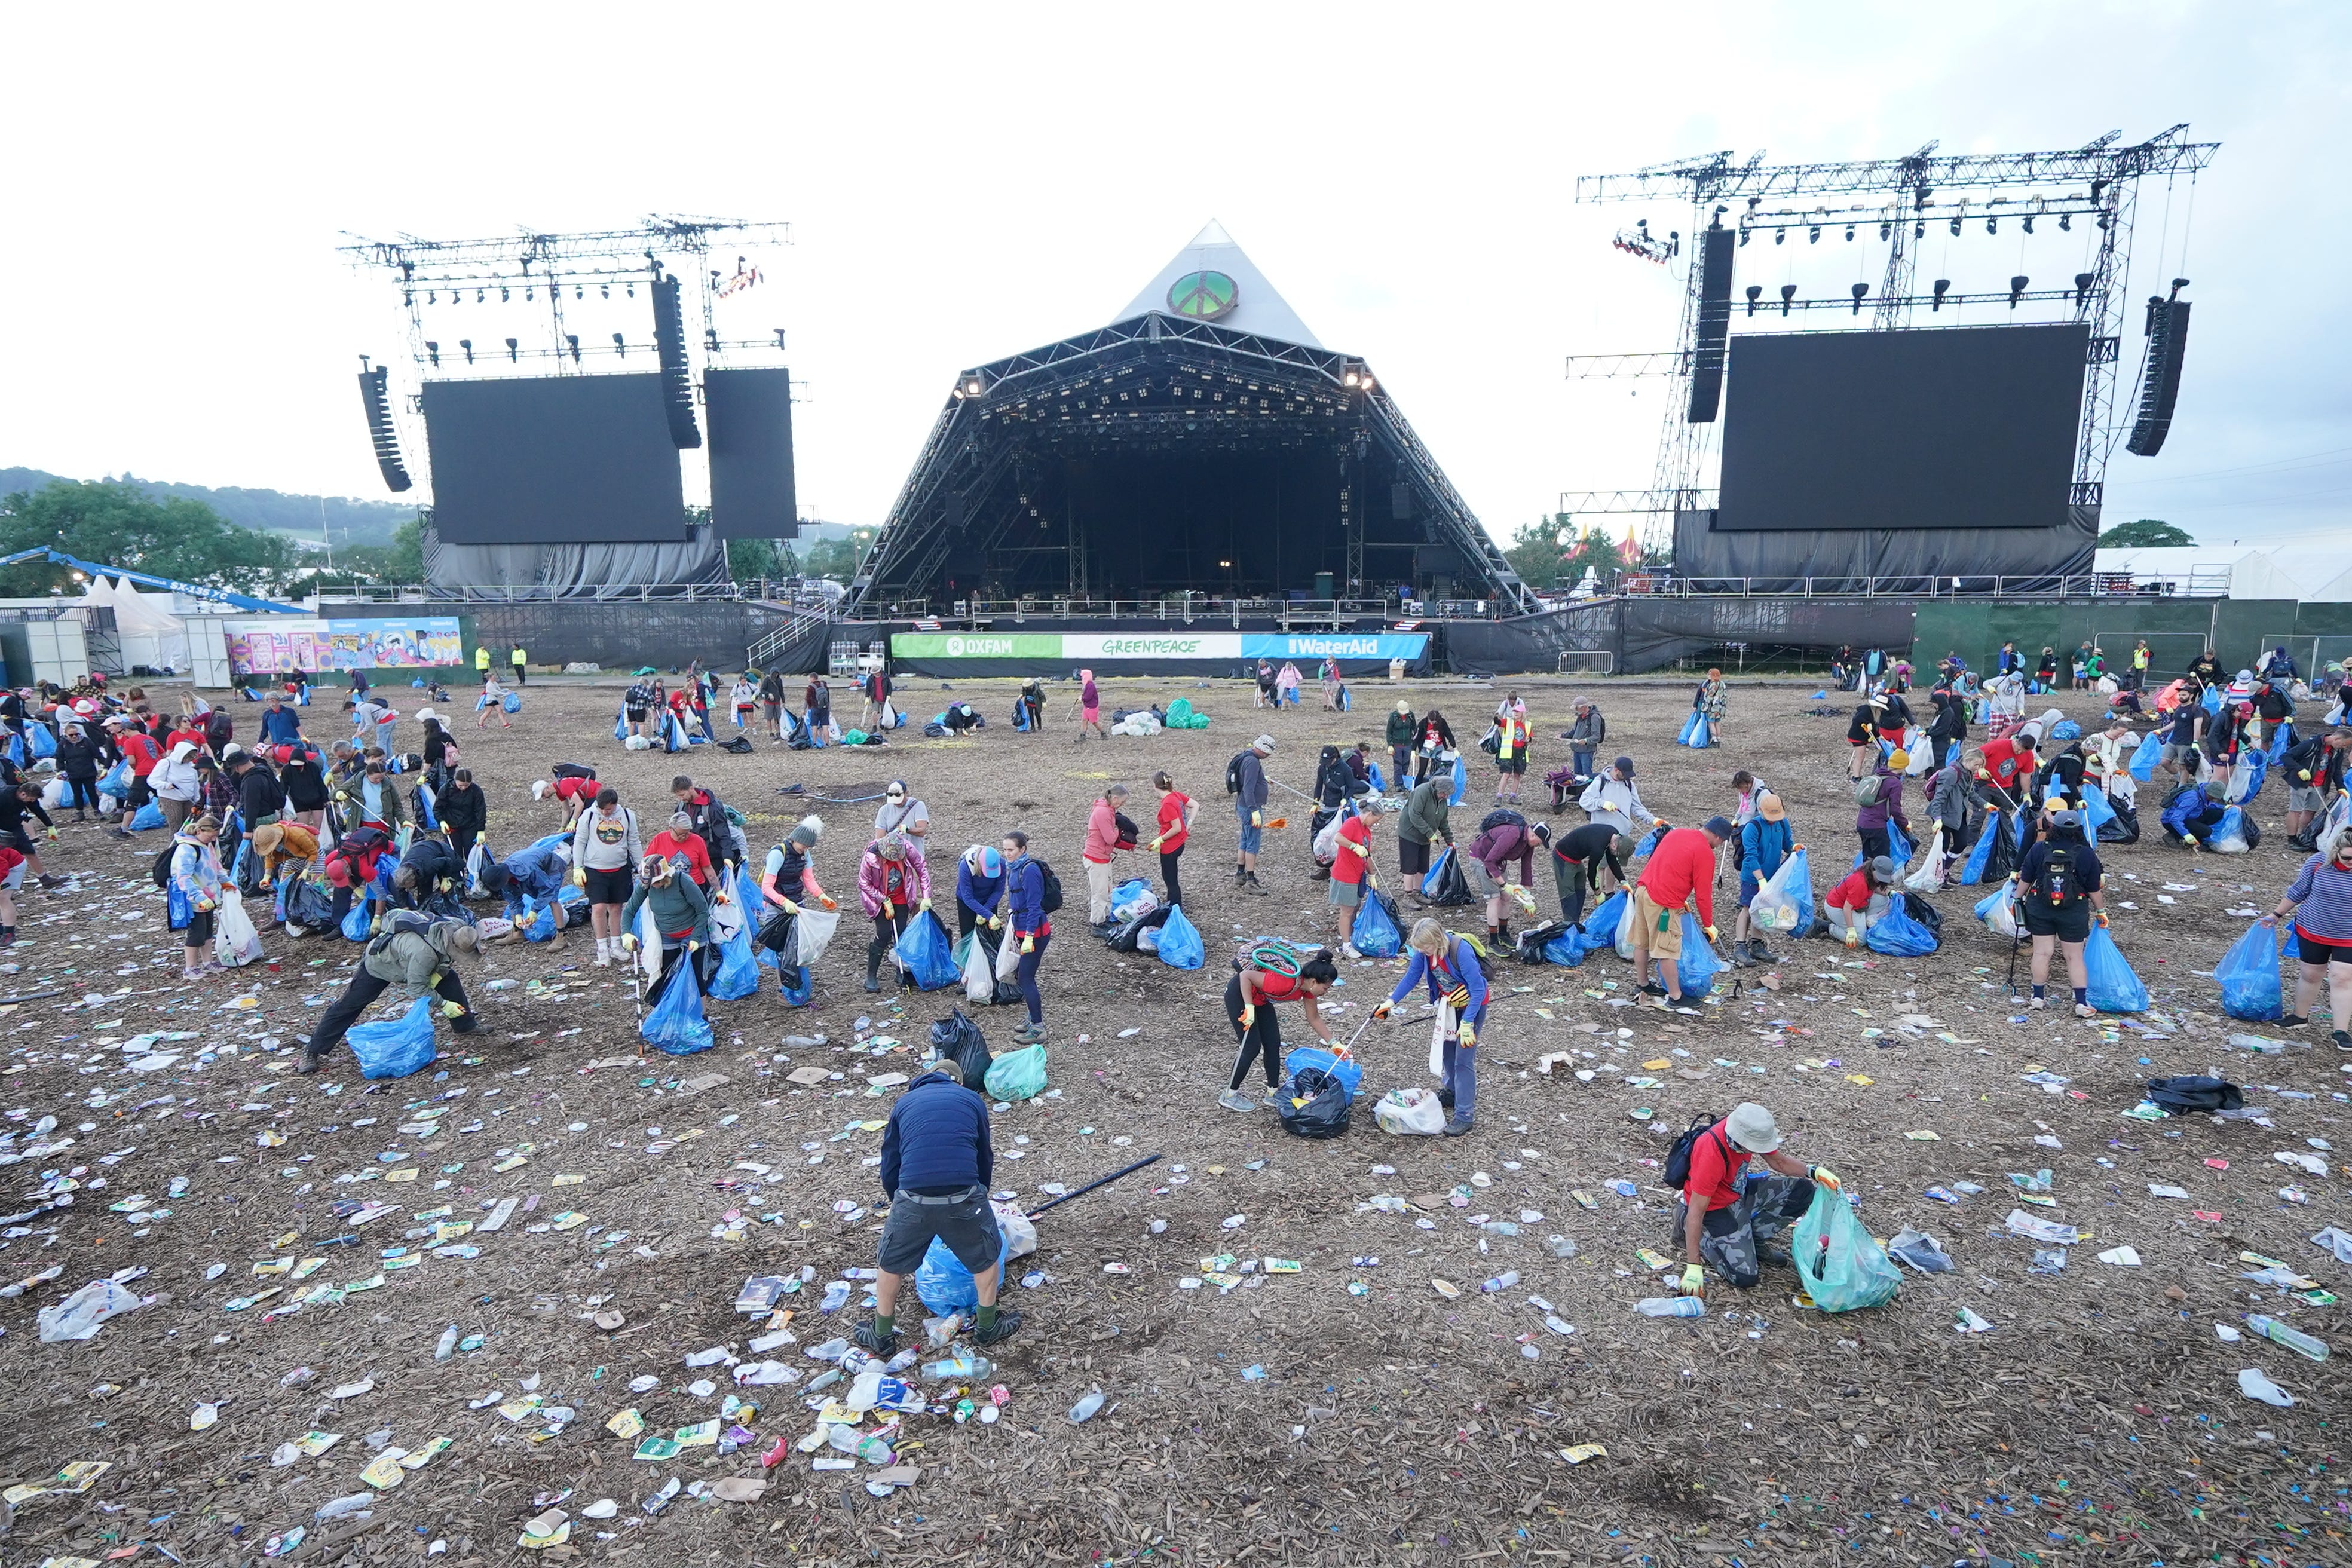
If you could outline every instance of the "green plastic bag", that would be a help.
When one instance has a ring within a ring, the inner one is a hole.
[[[1811,1298],[1825,1312],[1837,1313],[1882,1305],[1895,1298],[1901,1283],[1897,1270],[1839,1192],[1817,1186],[1811,1207],[1794,1228],[1792,1249],[1796,1267]]]
[[[1047,1088],[1046,1048],[1042,1043],[997,1057],[988,1069],[983,1082],[990,1097],[1001,1100],[1024,1100],[1034,1097]]]

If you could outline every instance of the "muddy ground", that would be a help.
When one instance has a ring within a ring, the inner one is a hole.
[[[1269,838],[1264,900],[1234,892],[1223,764],[1262,725],[1279,738],[1272,774],[1304,788],[1319,741],[1378,739],[1391,690],[1368,683],[1353,713],[1255,713],[1246,689],[1188,681],[1108,683],[1107,707],[1186,696],[1215,720],[1208,731],[1076,744],[1063,688],[1034,740],[1003,726],[1009,686],[964,682],[993,721],[977,741],[690,759],[770,844],[806,808],[779,786],[857,797],[902,774],[930,805],[942,873],[963,845],[1022,825],[1083,901],[1077,847],[1090,796],[1166,766],[1204,804],[1187,879],[1211,965],[1193,973],[1107,952],[1067,910],[1045,971],[1054,1095],[997,1110],[998,1188],[1034,1202],[1153,1152],[1161,1164],[1046,1215],[1023,1331],[999,1352],[1010,1401],[994,1425],[911,1415],[898,1456],[919,1478],[885,1499],[794,1454],[750,1503],[681,1494],[656,1515],[641,1505],[665,1485],[761,1477],[760,1453],[814,1426],[800,1384],[759,1389],[751,1445],[642,1462],[606,1422],[631,1407],[656,1435],[719,1415],[728,1369],[684,1364],[709,1346],[754,1361],[733,1298],[747,1276],[813,1268],[783,1359],[849,1327],[816,1309],[824,1282],[874,1261],[882,1074],[907,1071],[952,994],[870,998],[848,926],[800,1012],[774,994],[710,1005],[719,1046],[695,1059],[638,1058],[630,994],[588,949],[499,948],[468,976],[488,1026],[420,1077],[368,1084],[347,1058],[298,1079],[291,1042],[338,988],[355,949],[267,931],[271,968],[184,986],[146,874],[153,852],[70,824],[48,855],[73,888],[26,897],[5,973],[15,1003],[0,1097],[7,1116],[6,1207],[34,1208],[47,1172],[76,1174],[75,1203],[8,1226],[0,1277],[63,1270],[0,1305],[0,1473],[36,1485],[75,1460],[111,1465],[89,1489],[21,1501],[0,1558],[247,1563],[301,1526],[300,1562],[514,1561],[525,1521],[561,1506],[571,1534],[546,1555],[647,1563],[2346,1563],[2352,1555],[2333,1431],[2341,1379],[2276,1344],[2216,1339],[2253,1309],[2336,1339],[2337,1312],[2238,1279],[2252,1250],[2337,1288],[2352,1275],[2305,1238],[2347,1211],[2340,1153],[2313,1176],[2272,1159],[2344,1137],[2341,1059],[2320,1027],[2272,1058],[2231,1049],[2207,970],[2294,871],[2274,785],[2255,806],[2272,837],[2251,856],[2189,858],[2155,832],[2109,857],[2117,937],[2156,998],[2144,1019],[2029,1015],[2007,993],[2008,952],[1944,892],[1945,947],[1927,960],[1861,959],[1806,942],[1689,1017],[1629,1013],[1628,965],[1510,970],[1484,1041],[1479,1127],[1463,1139],[1388,1138],[1362,1105],[1344,1139],[1306,1143],[1213,1103],[1233,1045],[1217,1001],[1234,938],[1307,931],[1322,908],[1301,825]],[[1958,1263],[1880,1309],[1834,1318],[1797,1308],[1786,1268],[1745,1295],[1718,1286],[1700,1321],[1645,1321],[1633,1303],[1662,1292],[1635,1249],[1670,1250],[1671,1200],[1654,1184],[1671,1130],[1749,1098],[1772,1107],[1799,1157],[1835,1165],[1874,1235],[1927,1227]],[[1822,869],[1852,858],[1841,705],[1790,681],[1736,685],[1722,750],[1675,749],[1686,688],[1627,682],[1593,687],[1653,807],[1685,822],[1729,807],[1736,765],[1779,786]],[[561,824],[527,786],[554,759],[591,762],[638,805],[658,801],[679,759],[623,752],[610,739],[613,689],[533,683],[513,730],[465,737],[502,850]],[[2036,1244],[2001,1236],[2013,1172],[2054,1171],[2054,1218],[2091,1231],[2057,1275],[2028,1273]],[[2269,1121],[2125,1120],[2147,1078],[2214,1068]],[[125,1267],[152,1302],[79,1343],[39,1343],[35,1310]],[[281,1310],[317,1282],[364,1283],[393,1247],[432,1248],[431,1210],[457,1222],[521,1196],[509,1222],[334,1303]],[[312,1516],[361,1485],[372,1444],[412,1450],[451,1440],[355,1522]],[[1367,1033],[1368,1089],[1425,1081],[1423,1024]],[[872,804],[828,805],[820,875],[846,896]],[[1532,682],[1536,775],[1562,760],[1571,688]],[[1474,732],[1495,690],[1430,682],[1402,689]],[[1181,1289],[1225,1253],[1297,1260],[1301,1271]],[[1350,1031],[1393,967],[1348,967],[1337,1021]],[[2240,1394],[2238,1370],[2259,1367],[2301,1403],[2275,1410]],[[276,1466],[272,1452],[311,1430],[341,1435],[324,1454]],[[1110,1403],[1085,1426],[1064,1412],[1097,1385]],[[322,1257],[308,1284],[254,1267]],[[356,1232],[336,1204],[395,1205]],[[945,700],[927,680],[906,694],[919,718]],[[482,1347],[433,1359],[447,1325]],[[785,1079],[812,1064],[843,1076],[809,1089]],[[1535,1068],[1563,1049],[1595,1076]],[[1475,769],[1465,837],[1492,784]],[[979,1013],[1001,1049],[1014,1018]]]

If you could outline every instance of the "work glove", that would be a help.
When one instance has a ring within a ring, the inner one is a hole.
[[[838,907],[837,900],[828,895],[821,895],[818,900],[820,908],[824,910],[829,912],[836,910]]]
[[[1374,1019],[1385,1019],[1392,1014],[1394,1005],[1392,1001],[1384,999],[1374,1006],[1371,1016]]]
[[[1476,1033],[1474,1026],[1465,1021],[1460,1025],[1458,1032],[1458,1044],[1463,1048],[1471,1048],[1476,1045]]]
[[[1717,927],[1713,925],[1708,925],[1704,928],[1704,934],[1710,942],[1716,942],[1718,938],[1718,931]]]
[[[1148,847],[1154,852],[1158,852],[1161,847],[1165,836],[1164,834],[1154,837],[1149,843]]]
[[[574,868],[571,874],[571,879],[575,886],[585,887],[585,868]]]
[[[1034,936],[1023,936],[1020,952],[1024,954],[1034,953]]]
[[[1705,1275],[1702,1264],[1694,1262],[1685,1266],[1677,1288],[1679,1295],[1688,1297],[1703,1297],[1705,1293]]]
[[[1253,811],[1251,815],[1251,823],[1254,827],[1263,827],[1263,816],[1260,811]]]
[[[621,943],[625,950],[635,952],[638,946],[638,938],[633,933],[624,933],[620,939]]]
[[[932,901],[928,895],[917,900],[916,908],[919,912],[927,912],[931,909]]]
[[[52,825],[47,828],[46,836],[48,840],[55,841],[59,837],[59,831],[56,826]]]
[[[1844,945],[1850,949],[1857,947],[1861,940],[1861,932],[1856,929],[1850,926],[1844,933]]]
[[[2299,780],[2305,783],[2308,783],[2312,775],[2308,770],[2303,770],[2298,773],[2297,776]]]
[[[462,1016],[466,1011],[465,1007],[456,1002],[444,1000],[439,1005],[439,1010],[445,1017],[454,1019]]]
[[[214,900],[207,899],[199,899],[194,906],[198,912],[208,912],[214,910],[215,906]]]
[[[1832,1191],[1842,1190],[1842,1183],[1834,1172],[1825,1165],[1816,1165],[1809,1168],[1809,1176],[1820,1185]]]
[[[701,944],[699,941],[690,940],[686,942],[686,951],[690,954],[698,950]]]
[[[1254,1005],[1244,1004],[1239,1015],[1239,1022],[1245,1031],[1253,1027],[1255,1020],[1255,1009]]]
[[[2095,918],[2098,926],[2104,929],[2108,927],[2110,923],[2107,916],[2105,911],[2095,911]]]
[[[455,883],[451,879],[444,878],[437,880],[437,887],[440,891],[446,893],[453,890]]]
[[[1004,924],[1004,916],[1000,912],[990,917],[986,923],[992,930],[1002,930]]]
[[[779,899],[778,902],[782,910],[787,914],[797,915],[801,910],[801,905],[788,899]]]

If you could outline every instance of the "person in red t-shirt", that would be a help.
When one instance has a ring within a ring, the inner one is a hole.
[[[1326,900],[1333,911],[1335,934],[1341,957],[1359,957],[1349,939],[1356,916],[1366,891],[1376,885],[1370,870],[1370,839],[1382,808],[1379,797],[1369,795],[1357,802],[1356,814],[1340,822],[1336,837],[1336,853]]]
[[[1319,950],[1299,965],[1295,976],[1258,968],[1246,961],[1229,982],[1224,997],[1227,1015],[1237,1039],[1237,1054],[1226,1090],[1220,1096],[1220,1105],[1242,1114],[1255,1110],[1259,1106],[1240,1091],[1254,1057],[1262,1057],[1268,1107],[1277,1103],[1284,1052],[1274,1004],[1297,1000],[1302,1004],[1309,1027],[1328,1048],[1331,1044],[1328,1025],[1320,1015],[1318,1000],[1338,979],[1337,963],[1329,950]]]
[[[1977,776],[1996,785],[2010,797],[2005,804],[2013,807],[2022,800],[2017,786],[2021,776],[2031,777],[2038,765],[2035,736],[2029,731],[1990,741],[1982,747],[1983,763]]]
[[[1682,1257],[1686,1266],[1679,1286],[1683,1295],[1704,1295],[1706,1268],[1710,1266],[1743,1290],[1758,1284],[1763,1261],[1788,1262],[1790,1257],[1783,1247],[1766,1253],[1763,1245],[1801,1217],[1814,1202],[1814,1185],[1838,1191],[1840,1180],[1825,1167],[1810,1166],[1780,1152],[1782,1139],[1770,1111],[1759,1104],[1742,1103],[1723,1121],[1698,1132],[1688,1152],[1688,1173],[1683,1184]],[[1775,1175],[1741,1181],[1749,1158],[1759,1159]]]
[[[1677,915],[1687,909],[1696,914],[1710,943],[1717,936],[1712,910],[1712,890],[1719,846],[1734,835],[1728,819],[1717,816],[1698,829],[1672,828],[1660,838],[1634,890],[1634,911],[1632,936],[1640,990],[1658,998],[1657,1006],[1672,1007],[1683,1001],[1677,970],[1682,939]],[[1650,961],[1654,952],[1663,984],[1650,982]]]
[[[1880,856],[1871,858],[1832,888],[1824,901],[1829,933],[1842,938],[1847,947],[1858,946],[1872,924],[1888,913],[1898,868],[1890,857]]]
[[[1188,838],[1193,802],[1175,788],[1171,773],[1162,770],[1155,774],[1151,784],[1161,793],[1157,816],[1158,833],[1150,844],[1159,854],[1166,903],[1171,907],[1181,904],[1179,862]]]
[[[687,812],[673,813],[665,830],[656,835],[644,847],[646,857],[661,856],[683,866],[693,881],[707,893],[712,886],[712,865],[707,845],[701,836],[694,831],[693,819]]]
[[[12,847],[0,844],[0,949],[13,945],[16,937],[16,912],[12,894],[21,887],[26,861],[24,856]]]

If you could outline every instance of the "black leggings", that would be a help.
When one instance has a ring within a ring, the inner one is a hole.
[[[1239,1092],[1254,1057],[1262,1057],[1265,1082],[1269,1089],[1279,1088],[1282,1054],[1279,1023],[1274,1003],[1262,1000],[1256,1005],[1254,1022],[1246,1030],[1240,1020],[1244,1001],[1238,973],[1230,978],[1225,995],[1225,1009],[1238,1044],[1237,1055],[1229,1080],[1229,1090]]]
[[[99,810],[99,802],[95,780],[70,779],[65,782],[68,784],[71,797],[70,804],[78,810]]]
[[[868,978],[878,978],[880,965],[906,928],[912,911],[902,907],[897,914],[890,913],[887,905],[885,913],[874,917],[875,937],[868,942]],[[911,974],[906,974],[907,984],[912,984]]]
[[[1172,907],[1181,903],[1179,866],[1184,846],[1179,846],[1175,850],[1163,850],[1159,856],[1160,871],[1166,893],[1166,902]]]

